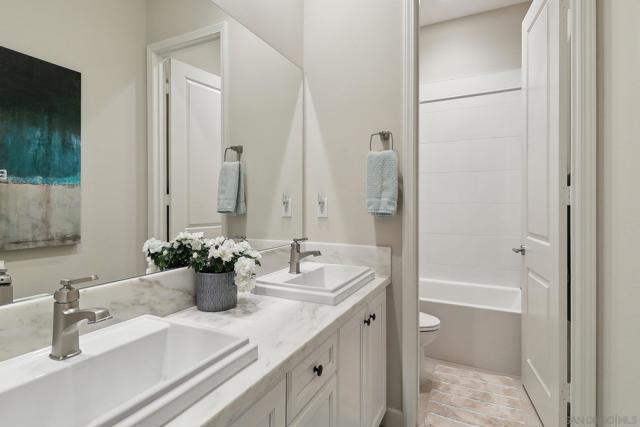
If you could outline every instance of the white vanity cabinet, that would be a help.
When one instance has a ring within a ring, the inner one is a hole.
[[[286,374],[286,379],[257,402],[230,427],[379,427],[386,410],[386,292],[377,295],[321,344],[316,347]]]
[[[286,424],[286,382],[283,380],[263,397],[259,400],[247,411],[230,425],[233,427],[284,427]]]
[[[384,292],[373,299],[364,310],[359,311],[344,325],[339,329],[338,362],[338,427],[378,427],[386,411],[386,296]]]

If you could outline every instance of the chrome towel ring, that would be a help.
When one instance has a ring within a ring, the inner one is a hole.
[[[373,138],[378,135],[383,146],[384,149],[384,143],[389,141],[390,139],[391,143],[391,150],[394,150],[394,144],[392,131],[384,130],[376,133],[371,134],[370,138],[370,142],[369,151],[373,151],[372,148]]]

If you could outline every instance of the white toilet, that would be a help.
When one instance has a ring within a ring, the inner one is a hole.
[[[434,368],[432,363],[427,363],[425,352],[425,348],[434,341],[438,334],[440,327],[440,321],[437,317],[421,312],[419,314],[419,334],[421,353],[420,362],[420,384],[430,387],[430,382],[433,375],[433,370]]]
[[[438,334],[440,326],[440,321],[437,317],[430,315],[426,313],[420,312],[419,315],[419,324],[420,344],[422,348],[424,355],[424,348],[432,342],[434,341]]]

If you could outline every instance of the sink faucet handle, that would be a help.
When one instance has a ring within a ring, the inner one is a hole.
[[[303,237],[301,238],[293,239],[294,244],[295,243],[298,243],[306,241],[308,241],[308,238],[307,237]]]
[[[98,275],[94,274],[93,275],[81,278],[71,279],[63,279],[59,282],[63,287],[68,288],[78,284],[94,281],[99,279]]]
[[[92,281],[98,279],[98,276],[94,274],[90,276],[82,278],[74,279],[64,279],[60,281],[62,287],[54,292],[54,299],[56,302],[66,304],[74,302],[78,300],[80,295],[78,290],[72,286],[78,284]]]

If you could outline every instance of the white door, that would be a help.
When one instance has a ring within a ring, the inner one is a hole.
[[[181,231],[204,232],[206,237],[216,237],[222,233],[222,217],[217,211],[217,198],[218,178],[222,157],[222,97],[220,77],[174,59],[170,59],[169,122],[169,161],[169,192],[170,196],[169,219],[169,239]]]
[[[379,427],[386,410],[386,313],[386,296],[384,292],[370,303],[364,321],[364,357],[365,361],[364,368],[364,418],[363,427]]]
[[[545,427],[566,425],[567,337],[567,216],[568,190],[566,185],[569,138],[569,64],[566,2],[559,0],[534,0],[522,24],[522,45],[523,49],[522,88],[525,112],[524,189],[524,246],[522,336],[523,344],[522,381]]]

